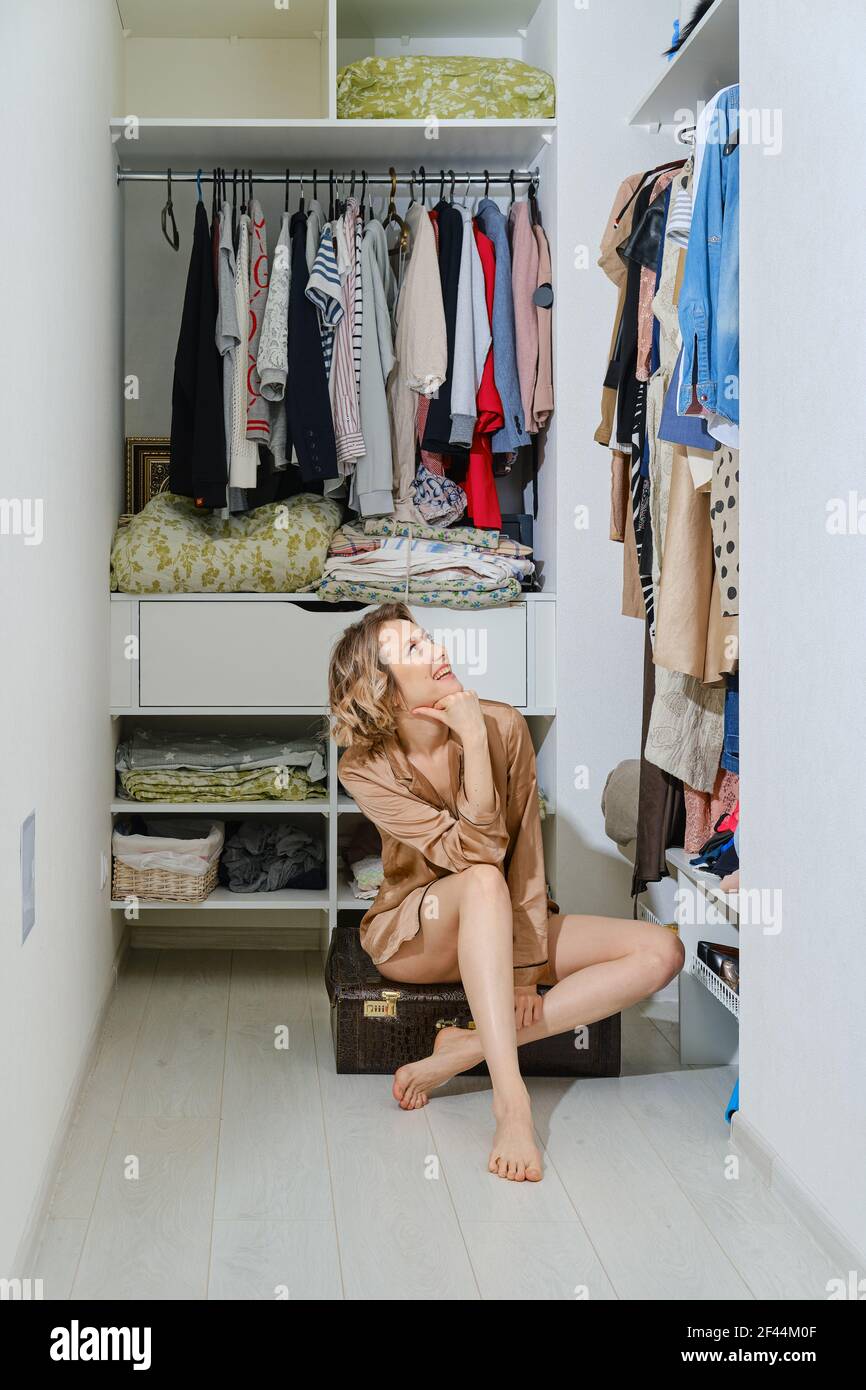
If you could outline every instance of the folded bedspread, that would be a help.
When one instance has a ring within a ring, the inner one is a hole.
[[[343,508],[331,499],[305,493],[224,519],[211,512],[197,510],[191,500],[163,492],[116,530],[111,557],[111,588],[125,593],[298,592],[309,590],[321,577],[330,540],[339,523]]]
[[[258,735],[174,735],[140,728],[118,745],[115,763],[122,791],[133,801],[194,802],[325,799],[327,795],[327,766],[322,743],[314,739],[277,740]]]
[[[368,57],[343,67],[337,78],[337,114],[339,118],[371,119],[486,118],[553,118],[555,114],[555,86],[552,76],[519,60],[461,56],[402,55],[391,57]]]

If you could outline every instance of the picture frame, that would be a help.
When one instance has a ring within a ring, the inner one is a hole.
[[[148,437],[130,436],[125,438],[125,514],[130,515],[139,512],[157,493],[169,491],[170,437]]]

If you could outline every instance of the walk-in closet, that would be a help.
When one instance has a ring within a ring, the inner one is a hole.
[[[834,0],[825,18],[803,0],[73,0],[4,0],[0,12],[3,165],[11,193],[4,237],[6,442],[0,500],[4,742],[0,868],[4,1147],[0,1269],[17,1298],[100,1301],[383,1300],[819,1301],[866,1258],[860,925],[864,575],[861,451],[866,363],[855,241],[863,219],[859,71],[866,21],[855,0]],[[484,1163],[497,1065],[480,1054],[406,1114],[398,1077],[446,1031],[480,1035],[464,977],[388,976],[408,931],[373,962],[370,925],[399,880],[417,894],[417,941],[432,881],[499,863],[512,897],[515,954],[534,908],[510,868],[519,834],[533,840],[536,912],[656,941],[644,988],[579,1020],[520,1045],[556,988],[611,961],[514,955],[517,1048],[545,1178],[505,1183]],[[400,680],[377,676],[353,712],[334,708],[337,644],[374,607],[403,603],[432,656],[430,678],[476,694],[491,743],[482,781],[469,734],[442,745],[458,770],[449,792],[421,755],[391,759],[400,792],[425,803],[355,797],[339,779],[352,719],[371,759],[389,746],[375,722]]]

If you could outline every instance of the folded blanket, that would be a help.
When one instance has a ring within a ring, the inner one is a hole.
[[[316,739],[280,739],[257,734],[232,734],[224,733],[192,734],[137,728],[117,746],[115,764],[118,771],[163,769],[168,770],[191,769],[206,772],[244,771],[280,766],[302,769],[311,781],[325,781],[327,770],[324,743]]]
[[[511,578],[490,588],[483,579],[471,581],[460,587],[446,586],[427,588],[422,579],[413,579],[407,588],[405,580],[366,582],[330,578],[327,574],[318,587],[318,593],[323,602],[353,601],[371,605],[402,600],[414,605],[447,607],[457,609],[482,609],[511,603],[520,598],[521,588],[517,579]]]
[[[208,773],[188,769],[120,772],[119,779],[123,793],[133,800],[144,802],[206,802],[279,800],[295,802],[309,800],[324,800],[328,796],[325,782],[313,783],[304,771],[284,767],[268,766],[246,772],[224,772]]]
[[[122,791],[133,800],[153,802],[283,800],[327,799],[327,765],[323,743],[315,739],[279,739],[257,734],[199,734],[176,733],[138,728],[117,747],[115,762]]]

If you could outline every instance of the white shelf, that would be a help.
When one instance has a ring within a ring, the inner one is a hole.
[[[110,810],[114,814],[161,815],[165,814],[200,815],[241,818],[247,815],[305,812],[326,815],[330,814],[330,804],[328,799],[291,802],[284,799],[271,799],[259,801],[234,801],[213,803],[195,802],[149,802],[117,798],[111,802]]]
[[[154,170],[170,165],[174,171],[208,170],[217,164],[251,166],[262,171],[318,167],[326,187],[328,167],[382,173],[393,163],[401,173],[424,162],[428,176],[428,192],[434,183],[433,172],[453,165],[458,174],[504,163],[506,168],[532,167],[557,128],[555,119],[452,119],[437,122],[437,139],[428,139],[428,120],[376,120],[141,117],[131,128],[127,117],[111,117],[110,127],[118,162],[123,169]]]
[[[204,901],[187,903],[138,899],[138,911],[165,910],[327,910],[329,906],[329,895],[327,889],[319,890],[287,889],[246,894],[236,893],[224,887],[217,887]],[[126,910],[128,904],[123,900],[111,900],[110,907],[115,910]]]
[[[355,896],[345,870],[341,865],[337,875],[337,910],[356,910],[363,913],[370,907],[375,899],[361,899]]]
[[[694,867],[690,863],[691,853],[681,848],[667,849],[666,859],[676,870],[678,874],[682,874],[702,889],[708,898],[718,904],[733,927],[738,927],[739,903],[739,893],[723,892],[719,886],[721,881],[719,877],[708,872]]]
[[[710,994],[722,1004],[734,1017],[739,1018],[739,995],[734,991],[703,961],[697,955],[692,954],[687,967],[690,974],[707,989]]]
[[[660,58],[662,68],[656,81],[629,118],[629,125],[674,125],[677,111],[688,110],[694,112],[698,101],[708,101],[719,89],[737,82],[739,77],[739,0],[716,0],[716,4],[711,8],[674,59],[670,61]]]

